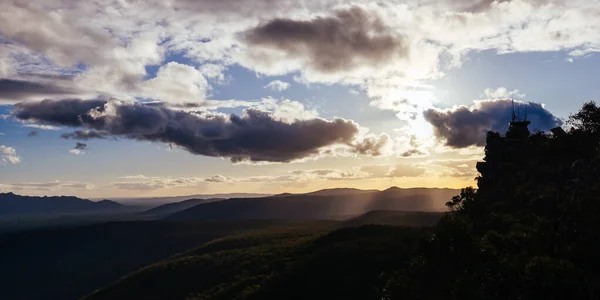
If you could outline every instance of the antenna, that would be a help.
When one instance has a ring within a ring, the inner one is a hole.
[[[510,99],[512,100],[512,122],[515,122],[517,118],[516,113],[515,115],[515,110],[514,99]]]

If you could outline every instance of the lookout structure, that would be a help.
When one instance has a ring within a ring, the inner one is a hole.
[[[508,130],[504,136],[497,132],[489,131],[486,138],[485,157],[483,162],[478,162],[476,167],[480,174],[478,178],[478,184],[480,188],[486,185],[490,187],[494,186],[498,193],[504,190],[505,185],[500,182],[500,179],[512,178],[504,175],[517,171],[524,160],[528,156],[523,153],[528,151],[526,146],[530,132],[528,127],[531,123],[527,118],[527,111],[521,117],[520,109],[516,108],[513,99],[512,106],[511,119]]]
[[[526,138],[531,134],[528,129],[528,125],[532,123],[527,119],[527,111],[525,111],[523,117],[520,116],[520,110],[518,107],[515,111],[515,104],[513,99],[512,102],[512,110],[511,121],[509,124],[509,128],[505,136],[510,139],[521,139]]]

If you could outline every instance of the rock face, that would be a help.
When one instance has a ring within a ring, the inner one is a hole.
[[[0,216],[6,216],[30,214],[74,213],[94,212],[118,210],[124,207],[122,205],[110,200],[105,200],[97,202],[70,196],[51,197],[23,196],[12,193],[0,193]]]

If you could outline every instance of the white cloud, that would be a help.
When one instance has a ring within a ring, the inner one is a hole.
[[[70,148],[69,153],[76,155],[84,155],[85,153],[85,151],[83,151],[87,148],[87,144],[79,142],[77,142],[75,146],[71,149]]]
[[[17,155],[16,151],[14,148],[3,145],[0,145],[0,163],[3,164],[18,164],[21,162],[21,158]]]
[[[283,174],[263,176],[229,177],[217,174],[209,177],[164,177],[139,175],[122,177],[120,181],[110,184],[120,189],[143,190],[155,190],[167,188],[183,188],[198,187],[207,184],[218,184],[225,183],[229,184],[244,183],[275,183],[298,182],[313,182],[316,180],[359,180],[364,179],[387,178],[412,177],[421,176],[425,171],[421,166],[405,164],[400,165],[369,165],[346,170],[338,169],[307,169],[293,170]]]
[[[263,88],[269,89],[280,92],[285,90],[289,88],[290,86],[291,85],[287,82],[282,81],[278,80],[273,80],[275,81],[272,81]]]
[[[205,77],[215,81],[215,82],[220,83],[224,83],[227,81],[225,75],[226,67],[222,65],[210,63],[199,66],[199,70]]]
[[[519,98],[524,98],[526,95],[522,93],[521,94],[519,90],[514,90],[510,91],[506,88],[504,87],[500,87],[495,89],[491,88],[488,88],[484,90],[484,95],[489,99],[498,99]]]
[[[318,117],[318,112],[314,109],[307,109],[303,103],[297,101],[286,99],[279,101],[272,98],[264,98],[261,103],[258,107],[264,110],[272,112],[274,117],[282,119],[287,121],[292,122],[296,120],[308,120],[313,119]]]
[[[80,191],[96,189],[94,185],[77,181],[63,181],[55,180],[57,181],[41,182],[30,182],[10,183],[6,183],[0,184],[0,191],[7,192],[24,191],[28,192],[32,191],[55,192],[76,191]]]
[[[59,130],[60,128],[55,126],[49,125],[45,125],[32,123],[22,124],[23,127],[34,128],[44,130]]]
[[[73,148],[75,149],[71,149],[70,148],[69,153],[76,155],[84,155],[85,153],[85,151],[78,149],[77,149]]]
[[[215,175],[205,179],[204,181],[208,182],[217,183],[221,183],[228,182],[232,181],[232,179],[221,175],[216,174],[218,175]]]
[[[0,73],[4,77],[20,73],[77,74],[71,85],[85,95],[96,94],[126,98],[144,97],[169,98],[162,101],[201,101],[208,88],[204,78],[223,82],[225,67],[238,63],[259,73],[278,74],[297,72],[304,81],[362,85],[371,98],[394,98],[395,94],[425,80],[442,76],[445,68],[460,66],[464,56],[472,51],[493,50],[501,53],[567,50],[572,58],[600,51],[599,24],[594,21],[600,11],[596,1],[480,1],[475,5],[469,1],[437,1],[425,3],[414,0],[402,2],[380,0],[377,5],[364,1],[352,1],[373,17],[378,17],[390,36],[402,37],[408,52],[407,56],[392,56],[382,65],[366,64],[328,74],[306,66],[306,56],[298,55],[291,56],[278,50],[270,54],[270,61],[253,59],[252,51],[274,51],[257,47],[248,47],[239,37],[242,32],[275,18],[309,21],[329,17],[335,12],[350,7],[342,1],[254,1],[252,6],[239,5],[238,1],[201,1],[173,0],[169,5],[157,0],[127,2],[121,1],[99,5],[92,2],[54,1],[35,2],[18,0],[0,3],[0,34],[8,41],[0,46]],[[197,75],[180,69],[148,83],[146,67],[160,64],[168,53],[177,53],[200,65]],[[183,91],[171,96],[169,84],[177,78],[185,81],[177,84]]]
[[[194,103],[198,104],[204,101],[208,87],[208,83],[200,71],[191,66],[186,65],[174,62],[169,62],[158,70],[157,76],[140,84],[140,94],[148,98],[169,103]]]
[[[175,188],[198,187],[204,185],[206,180],[205,178],[197,177],[162,177],[154,176],[134,175],[132,176],[124,176],[117,182],[112,183],[111,186],[121,189],[132,190],[156,190],[166,188]]]

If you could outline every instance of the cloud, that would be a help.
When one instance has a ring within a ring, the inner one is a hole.
[[[489,88],[485,89],[484,94],[488,99],[500,99],[519,98],[524,98],[525,94],[520,93],[519,90],[514,90],[510,91],[506,88],[504,87],[500,87],[495,89]]]
[[[145,81],[139,85],[140,95],[150,99],[171,103],[198,103],[204,101],[206,97],[206,93],[208,89],[208,84],[202,72],[191,66],[174,62],[169,62],[159,68],[156,77]]]
[[[366,165],[368,166],[363,166],[358,169],[362,172],[369,174],[369,177],[387,177],[390,172],[391,168],[391,166],[387,165]]]
[[[61,98],[67,97],[70,95],[74,95],[78,94],[74,89],[63,87],[53,83],[29,81],[13,79],[4,79],[0,78],[0,103],[9,103],[26,100],[40,100],[49,97],[57,96]]]
[[[22,124],[23,127],[34,128],[44,130],[58,130],[59,128],[55,126],[48,125],[44,125],[32,123]]]
[[[289,88],[290,86],[291,85],[287,82],[282,81],[278,80],[273,80],[275,81],[272,81],[263,88],[265,88],[280,92],[285,90]]]
[[[397,165],[391,170],[390,171],[388,175],[390,177],[416,177],[424,174],[426,170],[424,168],[420,168],[411,166],[403,165]]]
[[[210,63],[203,65],[199,67],[199,71],[204,75],[204,77],[208,78],[218,83],[225,83],[227,80],[225,75],[226,67],[222,65]]]
[[[353,145],[352,152],[365,155],[378,156],[382,155],[391,142],[389,135],[383,133],[379,135],[370,134],[366,135],[362,140],[354,144]]]
[[[408,157],[423,156],[428,154],[420,150],[416,149],[411,149],[406,151],[405,151],[400,154],[401,157]]]
[[[164,188],[164,186],[159,184],[146,183],[142,182],[118,182],[112,184],[119,189],[130,190],[154,190]]]
[[[89,190],[94,188],[94,185],[91,184],[73,181],[60,181],[56,181],[44,182],[32,182],[10,183],[0,183],[0,191],[11,192],[23,190],[24,191],[60,191],[66,189],[71,191],[75,190],[76,191]]]
[[[183,188],[190,187],[197,188],[203,186],[207,180],[200,177],[161,177],[153,176],[136,175],[132,176],[127,176],[123,177],[117,182],[112,183],[111,185],[119,189],[130,190],[157,190],[167,188]]]
[[[600,45],[597,1],[520,1],[463,0],[453,1],[361,1],[257,0],[248,5],[248,0],[182,0],[110,1],[101,5],[76,1],[38,1],[15,0],[0,2],[0,76],[7,87],[0,89],[3,103],[48,99],[111,97],[125,100],[150,99],[178,105],[190,102],[206,109],[247,105],[247,101],[229,100],[210,100],[212,85],[226,81],[226,71],[241,66],[260,74],[290,74],[302,81],[352,85],[382,109],[394,109],[403,120],[418,115],[436,103],[412,91],[421,91],[428,80],[442,77],[453,68],[458,68],[469,54],[484,51],[502,54],[541,51],[560,51],[566,53],[568,60],[576,60],[600,50]],[[164,63],[174,58],[179,62]]]
[[[75,131],[61,134],[61,138],[66,139],[84,140],[84,141],[92,139],[105,139],[110,136],[109,133],[100,131],[88,130],[77,130]]]
[[[205,179],[206,182],[217,183],[221,183],[230,181],[230,178],[224,177],[226,176],[219,175],[215,175],[211,177]]]
[[[76,155],[81,155],[85,154],[85,151],[83,151],[87,148],[87,144],[83,143],[77,142],[74,148],[70,149],[69,152]]]
[[[21,158],[17,155],[16,151],[14,148],[3,145],[0,145],[0,164],[4,165],[9,164],[18,164],[21,162]]]
[[[324,73],[332,73],[352,70],[366,65],[373,67],[384,64],[391,59],[399,57],[406,57],[408,52],[407,45],[402,36],[393,34],[386,26],[381,19],[359,7],[355,6],[345,10],[339,10],[332,16],[323,16],[308,20],[297,20],[282,18],[274,19],[244,32],[243,39],[249,46],[250,56],[253,60],[278,60],[282,58],[302,61],[305,67]],[[274,50],[278,54],[274,55],[267,50]]]
[[[32,137],[40,135],[38,134],[40,133],[36,130],[32,130],[34,131],[30,131],[27,135],[28,137]]]
[[[473,145],[480,146],[485,145],[486,132],[491,131],[505,133],[511,120],[512,104],[512,100],[490,100],[474,101],[474,105],[470,106],[456,106],[451,109],[444,110],[436,109],[429,109],[424,112],[425,119],[433,126],[435,136],[439,139],[444,140],[447,146],[455,148],[465,148]],[[531,121],[530,130],[548,130],[554,127],[562,125],[562,121],[545,109],[542,104],[530,102],[520,102],[514,101],[522,113],[526,112],[529,121]]]
[[[475,178],[478,174],[476,167],[476,163],[482,159],[480,158],[476,159],[443,159],[431,160],[427,161],[417,164],[417,167],[421,168],[426,169],[428,174],[432,176],[441,177],[448,177],[471,178],[471,179]]]
[[[318,117],[318,112],[314,109],[307,109],[303,103],[296,101],[285,99],[281,101],[277,101],[272,98],[264,98],[261,104],[256,106],[258,108],[272,112],[273,116],[287,121],[288,122],[292,122],[296,120],[308,120],[313,119]]]
[[[194,154],[218,157],[229,157],[233,162],[254,161],[287,162],[318,155],[321,148],[336,144],[348,145],[350,148],[360,146],[360,152],[376,156],[382,140],[363,142],[354,142],[360,128],[354,121],[337,118],[329,120],[317,118],[305,120],[286,121],[275,117],[273,113],[252,108],[246,109],[242,116],[202,111],[196,112],[186,112],[172,109],[160,104],[147,105],[136,102],[92,100],[88,101],[68,99],[59,101],[49,100],[19,103],[14,106],[13,114],[18,120],[38,122],[44,124],[86,128],[134,140],[161,142],[176,145]]]

